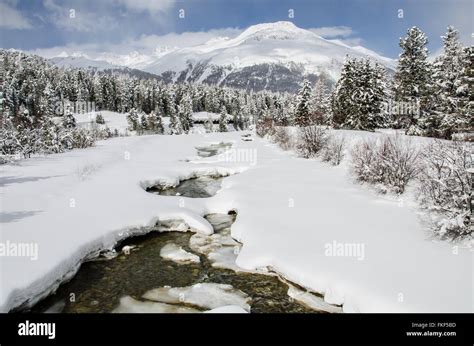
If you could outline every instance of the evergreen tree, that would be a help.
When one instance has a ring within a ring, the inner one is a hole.
[[[182,134],[183,132],[183,130],[181,122],[173,107],[169,109],[170,124],[169,126],[170,130],[170,134]]]
[[[156,122],[154,132],[160,134],[164,134],[164,128],[162,116],[160,109],[157,106],[156,111]]]
[[[399,126],[404,128],[413,127],[409,131],[413,133],[426,126],[426,116],[430,114],[432,91],[431,79],[432,77],[432,70],[428,60],[428,51],[426,47],[428,40],[426,36],[418,27],[413,27],[408,30],[406,38],[400,38],[400,46],[403,50],[399,57],[398,64],[394,79],[395,97],[396,102],[402,102],[411,107],[402,107],[409,110],[404,114],[400,114],[397,122]],[[417,103],[420,111],[414,109]]]
[[[463,48],[463,67],[462,65],[463,75],[457,89],[458,98],[459,102],[458,105],[460,113],[459,126],[461,130],[466,129],[474,129],[474,89],[474,46],[473,46]]]
[[[45,154],[58,153],[62,152],[63,150],[61,131],[60,127],[49,117],[46,117],[43,121],[40,130],[41,142],[42,146],[42,150]]]
[[[20,152],[21,148],[20,142],[17,136],[18,134],[12,122],[10,117],[6,116],[3,120],[2,126],[0,128],[0,153],[3,155],[14,155]]]
[[[312,125],[311,122],[311,116],[310,103],[312,90],[309,81],[305,79],[301,88],[297,96],[297,104],[295,112],[294,121],[295,125],[301,127]]]
[[[141,113],[141,114],[139,117],[139,133],[141,133],[145,132],[149,129],[148,126],[148,121],[147,117],[145,113]]]
[[[376,63],[372,63],[368,60],[347,59],[343,67],[341,77],[337,83],[332,98],[332,112],[333,116],[332,120],[334,127],[343,127],[361,130],[372,130],[377,127],[384,125],[383,103],[386,97],[385,93],[384,72],[383,67]]]
[[[219,120],[219,131],[222,132],[226,132],[228,131],[227,124],[228,123],[227,118],[227,114],[226,107],[223,105],[222,104]]]
[[[96,115],[95,123],[96,122],[98,124],[105,124],[105,120],[100,112]]]
[[[434,76],[436,91],[436,108],[433,115],[437,118],[435,131],[432,131],[432,135],[438,136],[449,139],[456,128],[462,128],[466,127],[465,118],[463,115],[463,107],[465,103],[463,100],[465,96],[465,90],[462,86],[465,80],[465,61],[464,63],[465,56],[458,37],[458,31],[449,25],[446,35],[442,36],[444,47],[444,52],[436,59],[434,67]]]
[[[68,129],[70,129],[76,127],[76,121],[73,115],[71,110],[71,106],[68,104],[66,107],[65,113],[63,116],[63,126]]]
[[[193,113],[192,108],[192,100],[188,92],[182,98],[180,101],[180,105],[178,106],[179,112],[179,118],[182,125],[183,131],[188,134],[189,130],[193,127],[193,121],[192,117]]]
[[[138,129],[139,123],[139,116],[137,110],[134,108],[132,108],[126,116],[129,127],[130,130],[135,131]]]
[[[328,87],[326,84],[326,77],[322,75],[318,79],[314,86],[310,102],[310,111],[314,116],[319,124],[329,124],[330,99],[330,92]]]

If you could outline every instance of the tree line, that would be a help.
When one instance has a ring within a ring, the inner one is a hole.
[[[463,47],[459,41],[458,32],[450,25],[443,38],[443,52],[432,62],[428,61],[427,37],[418,27],[409,28],[406,37],[400,39],[401,54],[393,77],[389,77],[385,68],[378,63],[368,59],[359,59],[348,57],[343,65],[340,78],[331,92],[324,83],[317,82],[313,89],[306,80],[298,93],[294,116],[294,125],[303,126],[314,124],[324,124],[339,128],[370,130],[387,127],[405,129],[407,134],[451,139],[454,133],[474,129],[473,111],[474,103],[474,47]],[[276,122],[283,125],[286,123]]]

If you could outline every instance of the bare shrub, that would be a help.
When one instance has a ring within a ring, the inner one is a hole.
[[[304,127],[298,128],[298,136],[296,146],[296,150],[302,157],[307,158],[314,157],[318,155],[322,149],[326,146],[329,136],[326,129],[316,126],[308,126]]]
[[[398,136],[386,136],[377,140],[365,140],[356,144],[351,153],[352,168],[357,180],[374,184],[382,184],[397,193],[403,193],[408,182],[415,177],[419,170],[418,157],[419,159],[419,151],[409,141]]]
[[[330,162],[333,166],[339,165],[342,161],[344,157],[345,153],[345,146],[346,148],[345,138],[342,136],[330,136],[326,146],[323,151],[322,158],[323,161]]]
[[[442,215],[442,219],[437,223],[436,231],[440,236],[448,238],[455,238],[466,235],[471,233],[470,227],[471,202],[470,198],[472,182],[472,178],[470,174],[467,170],[470,164],[470,151],[468,145],[458,142],[449,142],[436,140],[426,147],[421,154],[422,162],[422,168],[418,177],[419,184],[418,191],[421,205],[429,209],[438,212]]]
[[[351,157],[352,171],[358,181],[363,182],[376,183],[376,174],[381,169],[379,160],[377,160],[377,142],[374,140],[362,140],[355,145],[351,151]]]
[[[274,124],[273,119],[269,117],[264,117],[266,118],[261,118],[257,121],[256,128],[256,133],[258,136],[263,137],[268,136],[266,135],[272,136],[274,129]]]
[[[287,128],[282,126],[279,126],[275,127],[274,132],[272,137],[273,141],[277,144],[284,150],[288,150],[292,148],[292,138]]]

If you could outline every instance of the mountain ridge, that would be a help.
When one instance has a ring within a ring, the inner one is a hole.
[[[263,23],[250,26],[235,37],[212,39],[202,44],[186,47],[166,50],[152,58],[147,58],[135,53],[136,60],[132,60],[133,68],[154,74],[168,82],[180,82],[201,83],[249,89],[256,91],[267,89],[274,91],[285,91],[294,92],[299,88],[302,80],[307,78],[313,81],[324,75],[333,83],[339,78],[341,68],[347,56],[362,58],[367,57],[383,65],[389,70],[394,70],[395,60],[383,56],[362,46],[352,47],[336,40],[328,40],[309,30],[303,29],[288,21],[280,21],[271,23]],[[103,62],[94,60],[100,69]],[[107,57],[107,53],[102,53],[102,57]],[[120,60],[109,54],[116,61]],[[115,65],[109,68],[119,68]]]

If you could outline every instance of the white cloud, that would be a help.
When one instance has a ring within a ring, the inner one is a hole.
[[[330,41],[344,44],[344,45],[352,47],[362,45],[363,41],[361,38],[349,38],[345,39],[332,39],[328,41]]]
[[[43,3],[45,8],[49,11],[50,15],[49,21],[59,28],[71,31],[84,32],[90,32],[102,30],[110,30],[118,27],[117,21],[111,17],[103,14],[92,13],[79,8],[73,8],[69,6],[60,6],[53,0],[44,0]]]
[[[124,5],[127,9],[142,12],[140,11],[145,11],[151,14],[164,13],[171,9],[175,3],[175,0],[119,0],[120,3]]]
[[[355,35],[355,31],[351,28],[347,26],[333,26],[329,27],[325,27],[313,28],[306,29],[324,38],[334,42],[346,45],[352,47],[360,45],[364,42],[362,39],[352,35]]]
[[[316,34],[325,38],[343,37],[347,37],[353,35],[354,31],[350,27],[344,26],[333,26],[329,27],[311,28],[309,30]]]
[[[25,17],[16,9],[10,6],[5,3],[0,3],[0,26],[9,29],[28,29],[32,28],[30,21]]]
[[[234,37],[241,33],[242,29],[230,28],[222,28],[199,32],[170,33],[163,35],[145,35],[133,40],[129,39],[117,44],[100,43],[78,44],[73,44],[44,49],[38,49],[30,52],[49,58],[57,56],[64,52],[69,55],[80,53],[95,59],[105,60],[111,63],[119,65],[123,65],[136,68],[140,67],[140,64],[145,64],[151,60],[156,59],[170,51],[177,49],[203,44],[211,40],[221,39],[224,37]]]

